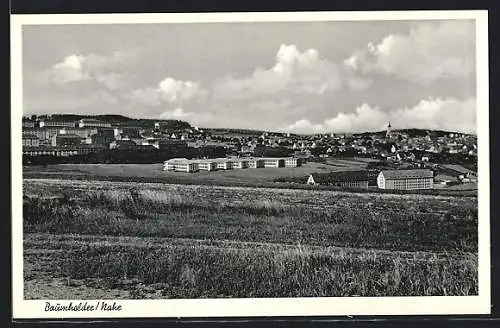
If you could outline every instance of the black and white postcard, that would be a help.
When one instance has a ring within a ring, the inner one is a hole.
[[[212,317],[455,314],[490,314],[488,12],[484,11],[361,12],[321,12],[73,15],[15,15],[11,16],[12,62],[12,182],[13,318]]]

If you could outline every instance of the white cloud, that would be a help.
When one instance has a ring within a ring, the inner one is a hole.
[[[372,107],[367,104],[360,105],[353,113],[339,113],[336,117],[326,120],[320,124],[314,124],[305,119],[300,120],[283,128],[283,130],[292,132],[303,133],[336,132],[342,133],[347,132],[379,131],[384,129],[389,120],[395,129],[413,128],[430,129],[437,129],[473,133],[476,131],[476,99],[472,98],[462,101],[452,98],[438,99],[431,99],[423,100],[413,107],[409,108],[402,108],[386,112],[377,107]]]
[[[475,71],[474,36],[474,26],[472,21],[455,20],[436,23],[422,23],[411,30],[409,34],[392,34],[387,36],[378,44],[369,43],[364,50],[357,51],[344,61],[344,66],[351,70],[366,74],[373,71],[395,75],[413,82],[425,85],[440,78],[457,78],[462,79],[466,78]]]
[[[334,118],[326,120],[324,124],[324,129],[326,129],[343,132],[348,132],[355,131],[357,132],[383,129],[388,120],[387,113],[383,112],[377,107],[372,107],[367,104],[363,104],[357,108],[353,113],[340,113]]]
[[[158,83],[157,87],[153,88],[135,89],[132,93],[131,98],[135,101],[145,105],[153,106],[157,106],[162,103],[180,103],[196,99],[202,99],[207,95],[207,91],[201,88],[200,84],[190,81],[186,81],[176,80],[170,77],[168,77]]]
[[[157,106],[161,104],[161,102],[158,90],[153,88],[144,88],[146,89],[141,89],[133,90],[129,97],[130,99],[143,105],[150,106]]]
[[[100,83],[107,87],[108,89],[112,90],[116,90],[121,89],[128,86],[128,78],[127,74],[111,72],[112,73],[105,73],[98,75],[95,76],[95,80]]]
[[[201,89],[199,83],[195,83],[190,81],[180,81],[169,77],[160,82],[158,86],[162,99],[168,102],[175,102],[191,100],[195,97],[204,95],[205,91]]]
[[[52,66],[51,71],[51,77],[53,82],[57,84],[62,84],[80,81],[86,81],[91,79],[90,75],[83,69],[85,60],[84,56],[75,55],[71,55],[66,57],[63,61]]]
[[[309,120],[303,119],[302,119],[290,125],[289,125],[283,129],[281,129],[288,132],[292,132],[300,134],[307,134],[320,133],[325,132],[325,126],[322,124],[312,124]]]
[[[165,119],[178,119],[180,120],[192,117],[195,114],[186,112],[181,108],[176,108],[173,110],[164,112],[158,116],[160,117],[158,118]]]
[[[132,55],[127,55],[119,51],[106,55],[99,55],[95,54],[81,55],[72,54],[66,57],[60,62],[55,64],[48,70],[47,74],[49,81],[57,85],[62,86],[69,83],[94,81],[103,85],[111,90],[115,90],[126,86],[129,75],[122,73],[117,73],[132,59]]]
[[[316,49],[309,49],[303,52],[301,52],[296,45],[281,45],[275,57],[275,63],[271,68],[267,69],[257,68],[251,76],[244,78],[237,78],[229,76],[221,80],[214,88],[214,94],[216,98],[252,98],[264,95],[275,95],[281,92],[286,92],[298,94],[315,95],[321,95],[329,91],[337,90],[342,86],[342,82],[339,69],[336,64],[321,58]]]
[[[215,118],[211,114],[206,112],[205,113],[201,113],[187,112],[183,109],[179,107],[162,113],[157,117],[160,119],[164,119],[181,120],[186,121],[192,124],[205,124]]]

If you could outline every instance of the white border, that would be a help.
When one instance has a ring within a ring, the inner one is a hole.
[[[46,318],[179,317],[293,316],[336,315],[379,315],[490,314],[490,280],[489,143],[489,92],[488,69],[488,12],[484,10],[478,11],[434,11],[352,12],[321,12],[237,13],[141,14],[41,15],[11,15],[11,67],[12,99],[11,104],[12,170],[12,255],[13,317],[17,319]],[[442,20],[446,19],[474,19],[476,23],[477,101],[478,164],[479,186],[479,295],[467,297],[416,297],[324,298],[210,299],[182,300],[131,300],[119,301],[124,310],[117,312],[44,312],[45,300],[23,300],[23,269],[22,206],[22,165],[21,124],[23,103],[22,94],[22,25],[106,24],[194,23],[267,22],[357,21],[370,20]]]

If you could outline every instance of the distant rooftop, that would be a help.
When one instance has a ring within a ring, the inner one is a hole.
[[[315,182],[320,183],[327,183],[357,181],[369,181],[368,171],[344,171],[342,172],[316,173],[311,174],[313,177]]]
[[[416,169],[412,170],[385,170],[380,172],[384,175],[385,179],[398,179],[419,178],[432,178],[433,176],[433,171],[428,169]]]

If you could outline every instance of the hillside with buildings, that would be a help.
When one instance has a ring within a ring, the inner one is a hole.
[[[240,129],[222,129],[193,127],[187,122],[175,120],[134,119],[119,115],[100,115],[90,116],[67,114],[24,117],[22,125],[23,164],[30,165],[68,163],[164,163],[164,170],[174,172],[193,172],[267,167],[284,168],[298,167],[307,162],[327,163],[329,159],[354,157],[372,159],[366,169],[377,174],[383,171],[400,170],[432,170],[434,178],[431,185],[425,180],[425,188],[461,183],[477,182],[477,136],[453,132],[416,129],[396,129],[389,123],[385,131],[359,133],[355,134],[337,133],[306,135],[293,134],[285,132],[260,131]],[[356,181],[343,178],[322,177],[309,175],[286,179],[290,182],[306,183],[312,179],[316,185],[330,180],[335,185],[365,185],[368,180]],[[386,184],[399,188],[401,184]]]

